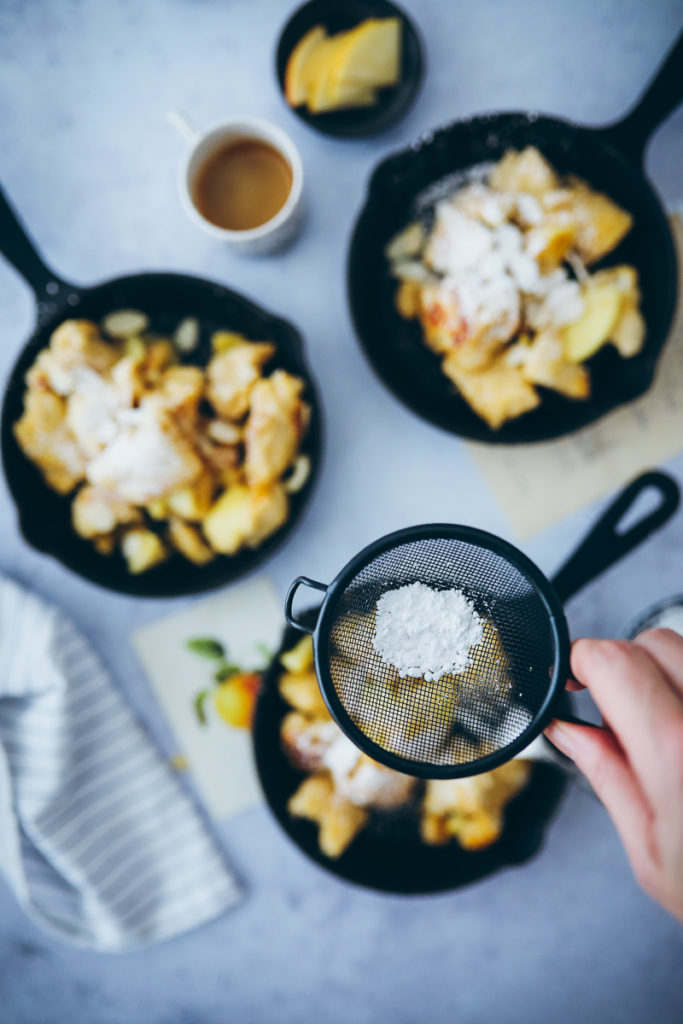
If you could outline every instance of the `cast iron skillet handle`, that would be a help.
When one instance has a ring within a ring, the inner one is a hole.
[[[625,117],[616,123],[599,130],[603,137],[638,165],[642,163],[646,144],[651,135],[658,126],[683,100],[683,31],[642,96]]]
[[[61,292],[69,286],[55,274],[42,260],[15,212],[12,208],[2,188],[0,188],[0,251],[33,289],[39,301],[55,301]]]
[[[649,471],[638,477],[628,485],[607,509],[591,530],[588,535],[553,578],[552,584],[563,604],[591,581],[636,547],[657,529],[670,519],[678,507],[680,499],[680,492],[677,483],[667,474],[657,471]],[[649,490],[657,492],[659,499],[657,507],[622,533],[618,528],[620,522],[642,494]]]
[[[294,617],[293,610],[293,603],[296,592],[301,585],[304,585],[322,592],[326,594],[328,587],[324,584],[303,576],[296,578],[290,586],[286,597],[284,613],[286,619],[290,626],[301,632],[312,634],[315,627],[311,627],[303,624]]]
[[[680,499],[680,492],[677,484],[670,476],[658,471],[651,471],[643,474],[630,483],[607,509],[584,540],[551,581],[563,604],[591,581],[646,539],[652,533],[670,519],[678,507]],[[618,527],[620,522],[642,494],[651,489],[656,491],[660,500],[655,509],[639,520],[625,532],[619,532]],[[601,728],[595,723],[587,721],[570,714],[556,714],[558,720],[595,728]]]

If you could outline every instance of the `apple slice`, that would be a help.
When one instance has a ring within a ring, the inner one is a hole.
[[[304,71],[306,84],[306,100],[309,110],[314,111],[317,106],[327,110],[325,89],[333,56],[339,44],[338,37],[326,37],[319,41],[310,54]]]
[[[308,68],[312,55],[318,46],[326,37],[326,30],[321,26],[314,26],[298,42],[291,53],[286,66],[284,87],[287,103],[293,107],[298,107],[307,101],[309,73]]]
[[[313,113],[321,113],[352,106],[363,106],[372,104],[375,100],[375,91],[365,85],[354,83],[342,83],[340,87],[333,90],[333,79],[332,74],[336,64],[339,51],[346,43],[346,34],[322,40],[309,59],[308,70],[308,94],[307,101],[309,110]]]
[[[336,59],[336,65],[331,73],[331,92],[349,86],[364,86],[368,88],[379,88],[395,85],[400,77],[401,35],[402,26],[400,18],[388,18],[384,19],[368,19],[346,34]]]
[[[313,113],[321,113],[356,107],[372,106],[376,101],[376,92],[372,89],[360,86],[346,86],[341,90],[336,92],[333,97],[330,93],[329,86],[323,85],[322,90],[309,99],[309,110]]]
[[[584,310],[579,319],[565,327],[563,331],[563,342],[566,359],[573,364],[581,363],[590,358],[609,338],[616,325],[621,309],[623,296],[621,290],[614,284],[588,284],[582,291]]]

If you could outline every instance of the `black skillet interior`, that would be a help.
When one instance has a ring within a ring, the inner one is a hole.
[[[320,458],[321,428],[319,403],[303,352],[302,338],[294,327],[223,286],[192,277],[169,273],[143,273],[115,279],[85,290],[70,286],[56,278],[41,262],[0,195],[0,225],[22,234],[2,234],[2,249],[32,283],[38,297],[38,325],[15,364],[5,394],[0,431],[5,476],[18,511],[21,532],[28,543],[40,551],[50,554],[71,570],[105,588],[136,596],[167,597],[201,592],[227,584],[266,560],[291,532],[302,513],[312,489]],[[153,331],[170,332],[184,316],[195,316],[201,324],[201,345],[185,359],[191,363],[205,363],[210,355],[210,332],[219,329],[236,330],[255,340],[272,340],[277,346],[277,354],[271,365],[281,367],[306,379],[306,400],[312,404],[311,426],[301,449],[311,457],[312,471],[302,491],[292,496],[289,522],[257,549],[243,551],[230,558],[221,556],[201,568],[176,555],[143,575],[131,576],[121,555],[103,556],[74,532],[70,520],[71,497],[61,497],[48,488],[36,467],[25,457],[14,438],[12,426],[22,414],[25,374],[40,350],[48,344],[51,332],[66,318],[75,316],[100,321],[104,314],[120,308],[138,308],[149,315]]]
[[[367,198],[354,230],[348,261],[348,292],[356,333],[375,372],[396,396],[416,414],[453,433],[479,441],[502,443],[534,442],[562,436],[595,421],[610,410],[641,395],[649,388],[673,315],[676,296],[676,259],[671,232],[662,205],[640,170],[643,146],[657,123],[683,98],[675,65],[682,52],[680,39],[635,112],[618,125],[602,130],[584,128],[558,119],[529,113],[498,113],[458,122],[423,137],[417,144],[382,161],[371,177]],[[599,266],[628,262],[638,268],[647,333],[644,350],[632,360],[621,359],[611,345],[591,359],[592,395],[586,402],[574,402],[546,390],[539,408],[493,432],[460,398],[440,370],[439,359],[423,345],[419,324],[401,319],[394,307],[395,282],[389,275],[384,249],[388,241],[415,216],[420,195],[457,173],[498,159],[508,150],[535,145],[561,174],[572,173],[609,195],[634,216],[634,227],[621,244]]]
[[[375,814],[370,824],[338,859],[333,860],[320,853],[315,823],[291,817],[287,810],[287,802],[305,777],[292,768],[281,747],[280,728],[282,719],[290,708],[279,695],[277,681],[280,673],[279,654],[293,646],[302,635],[288,626],[280,650],[268,669],[257,704],[253,729],[254,755],[261,785],[268,805],[285,832],[308,857],[340,878],[379,891],[402,894],[436,893],[467,885],[507,866],[527,861],[539,851],[546,828],[556,811],[566,785],[566,777],[550,764],[535,763],[530,784],[508,805],[503,833],[498,842],[481,851],[465,851],[455,843],[441,847],[424,845],[418,834],[418,800],[399,812]]]
[[[310,0],[295,11],[282,31],[276,51],[276,73],[280,87],[284,94],[285,71],[290,54],[301,38],[313,27],[321,25],[331,34],[352,28],[367,18],[399,17],[403,24],[402,37],[401,78],[396,86],[380,90],[377,103],[372,106],[317,114],[310,113],[306,107],[295,108],[293,112],[308,125],[321,133],[343,138],[360,137],[378,133],[386,129],[405,113],[417,94],[423,75],[423,51],[416,29],[404,12],[388,0]]]

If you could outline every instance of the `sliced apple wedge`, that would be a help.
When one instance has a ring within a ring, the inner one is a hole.
[[[618,320],[622,305],[623,293],[615,284],[609,283],[596,285],[589,282],[582,291],[584,303],[584,311],[578,320],[566,326],[563,331],[563,342],[566,359],[573,364],[582,363],[593,355],[609,340]]]
[[[327,91],[327,86],[334,55],[339,45],[339,37],[327,37],[320,40],[309,56],[305,70],[306,85],[307,89],[306,103],[310,111],[331,109]]]
[[[353,107],[369,106],[376,102],[376,89],[395,84],[400,77],[401,21],[398,17],[382,19],[368,19],[350,30],[330,37],[322,26],[316,26],[308,31],[293,49],[287,64],[284,83],[287,102],[294,107],[306,104],[312,113],[320,113]]]
[[[298,42],[291,53],[286,66],[284,86],[286,101],[291,106],[296,107],[306,103],[308,94],[308,84],[310,75],[309,68],[312,55],[322,41],[326,39],[326,30],[321,26],[314,26]]]
[[[384,19],[368,19],[346,34],[336,58],[336,63],[331,73],[332,91],[347,86],[364,86],[368,88],[380,88],[395,85],[400,78],[401,36],[402,24],[400,18],[388,18]]]
[[[318,113],[346,109],[354,107],[363,107],[372,106],[377,100],[375,90],[364,87],[354,86],[346,86],[332,97],[328,89],[324,88],[309,100],[309,110],[313,113]]]
[[[345,45],[346,39],[344,35],[322,40],[310,58],[310,69],[308,81],[308,94],[307,101],[309,110],[313,113],[321,113],[353,106],[366,106],[376,102],[374,90],[362,84],[345,82],[336,83],[333,76],[339,51]]]

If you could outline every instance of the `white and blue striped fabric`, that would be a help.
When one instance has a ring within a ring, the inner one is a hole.
[[[102,951],[121,952],[184,932],[216,916],[238,900],[240,891],[200,815],[134,717],[97,655],[66,617],[12,581],[0,576],[0,868],[24,909],[35,921],[67,941]]]

